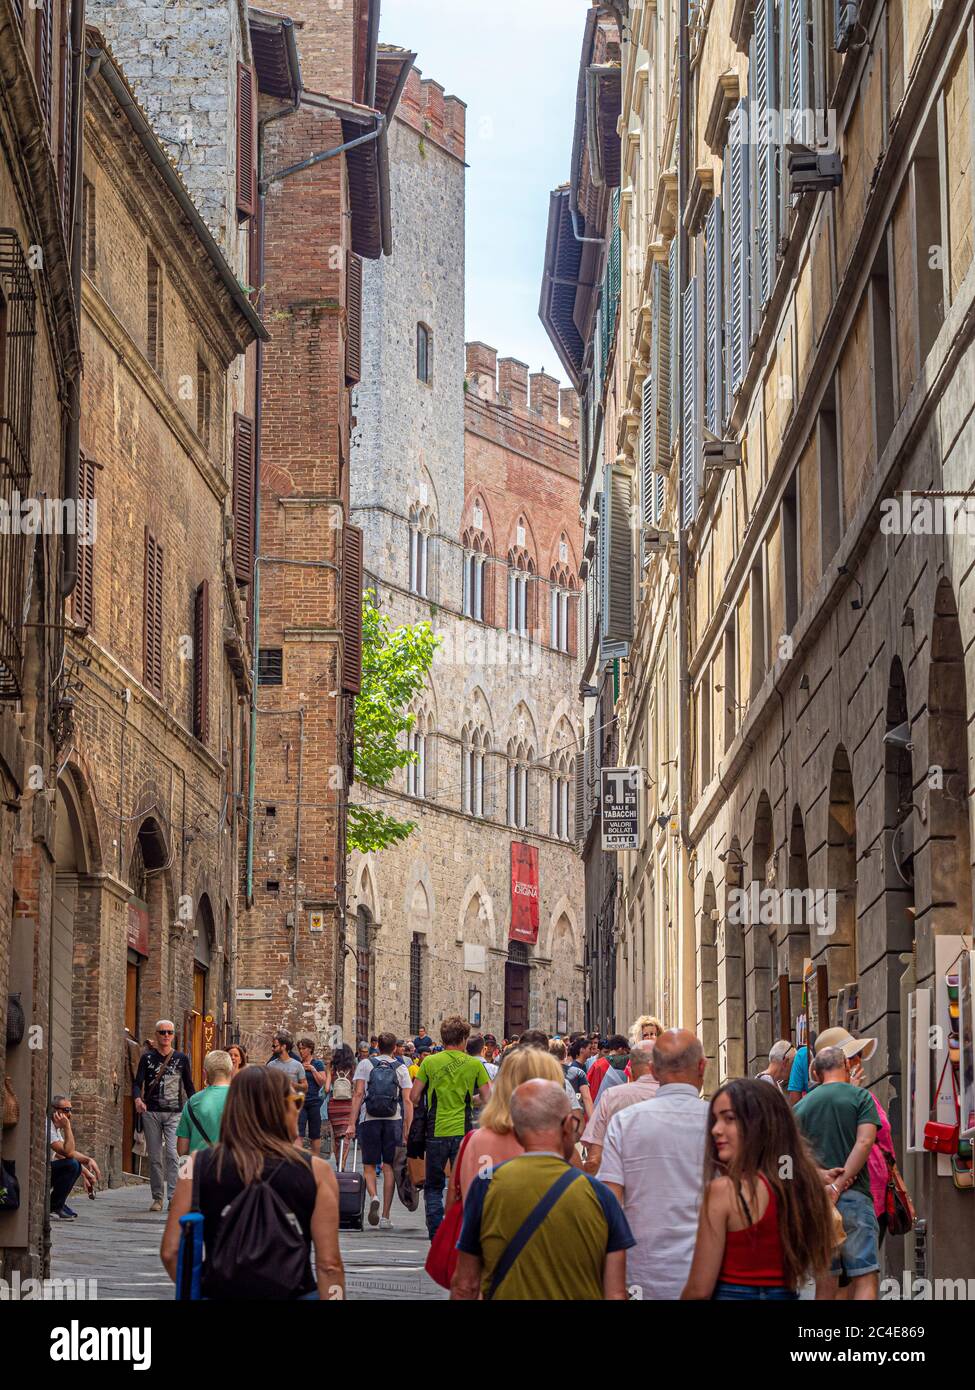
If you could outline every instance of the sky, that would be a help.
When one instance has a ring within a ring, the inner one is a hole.
[[[565,373],[537,316],[550,191],[568,178],[580,51],[589,0],[381,0],[380,40],[416,51],[416,67],[467,104],[466,341],[480,340],[528,364],[532,372],[543,368],[567,384]]]

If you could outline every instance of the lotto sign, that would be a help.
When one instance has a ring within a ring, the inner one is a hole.
[[[624,768],[602,768],[601,773],[601,833],[602,847],[605,851],[637,849],[639,844],[639,790],[642,783],[642,770],[638,767]]]

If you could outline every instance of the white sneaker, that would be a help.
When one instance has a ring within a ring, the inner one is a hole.
[[[389,1230],[393,1229],[393,1223],[389,1217],[381,1217],[379,1223],[379,1229]]]

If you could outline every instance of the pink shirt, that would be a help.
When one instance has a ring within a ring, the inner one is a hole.
[[[624,1108],[653,1098],[659,1090],[659,1082],[652,1076],[646,1075],[637,1080],[601,1092],[591,1117],[581,1137],[581,1142],[588,1145],[603,1145],[608,1124],[614,1115]]]
[[[888,1165],[884,1155],[884,1151],[894,1156],[891,1127],[886,1113],[876,1097],[872,1096],[877,1110],[880,1123],[875,1142],[870,1150],[867,1161],[868,1173],[876,1216],[882,1215],[886,1207],[886,1191],[889,1174]]]
[[[513,1132],[503,1135],[488,1129],[479,1129],[472,1132],[466,1144],[460,1168],[461,1198],[465,1199],[471,1184],[479,1174],[510,1159],[523,1154],[524,1150]]]

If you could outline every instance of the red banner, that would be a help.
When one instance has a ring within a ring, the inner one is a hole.
[[[520,842],[511,842],[511,922],[508,939],[534,945],[538,940],[539,918],[539,876],[537,847]]]
[[[149,920],[148,905],[133,897],[128,901],[127,946],[146,958],[149,954]]]

